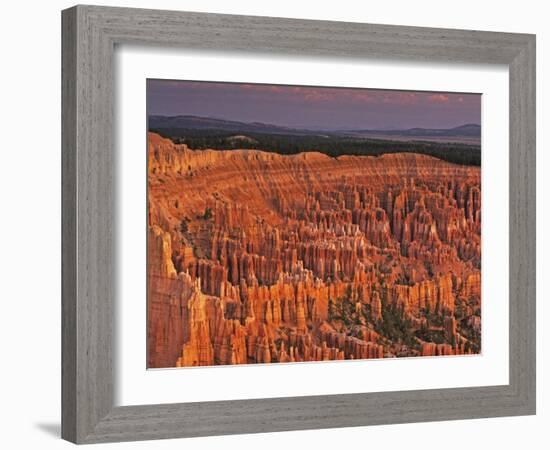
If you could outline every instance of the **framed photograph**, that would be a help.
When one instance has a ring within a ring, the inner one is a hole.
[[[76,6],[62,12],[63,162],[62,436],[70,442],[85,443],[170,438],[535,414],[535,39],[534,35],[87,6]]]

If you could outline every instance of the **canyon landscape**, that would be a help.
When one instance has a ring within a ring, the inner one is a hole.
[[[147,209],[147,368],[156,368],[324,361],[479,354],[481,350],[481,189],[479,126],[450,128],[444,133],[430,128],[430,139],[421,140],[419,128],[412,132],[385,131],[383,139],[372,138],[371,133],[345,130],[316,131],[306,128],[269,128],[266,122],[210,122],[198,116],[150,116],[147,143],[148,174]],[[432,107],[430,97],[418,96],[424,110]],[[376,92],[369,108],[384,107]],[[327,96],[313,105],[323,109]],[[289,101],[296,101],[296,91],[289,91]],[[262,103],[253,89],[255,105]]]

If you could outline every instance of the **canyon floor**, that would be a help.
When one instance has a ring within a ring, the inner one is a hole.
[[[479,167],[453,164],[428,156],[411,153],[400,153],[377,156],[329,156],[312,151],[290,156],[256,150],[193,150],[149,132],[148,137],[148,196],[147,365],[151,368],[474,354],[481,352],[481,200]]]

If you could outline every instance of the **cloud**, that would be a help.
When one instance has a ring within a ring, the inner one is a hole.
[[[382,104],[405,105],[417,103],[418,98],[417,93],[405,91],[390,91],[354,88],[315,87],[274,85],[252,84],[244,83],[239,85],[241,90],[259,95],[265,95],[278,94],[286,96],[289,100],[302,101],[308,103],[329,103]]]
[[[436,103],[445,103],[449,101],[449,97],[448,95],[440,94],[434,94],[429,96],[428,97],[428,101]]]
[[[237,85],[242,89],[246,91],[276,93],[284,92],[286,86],[273,85],[253,84],[249,84],[246,83]],[[228,86],[226,85],[220,84],[223,86]]]

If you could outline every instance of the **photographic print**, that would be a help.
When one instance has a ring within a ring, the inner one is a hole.
[[[480,354],[481,350],[481,104],[480,94],[148,79],[147,88],[147,368],[157,368],[350,360]]]

